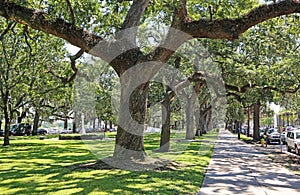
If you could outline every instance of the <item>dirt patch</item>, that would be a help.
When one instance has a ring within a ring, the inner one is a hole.
[[[156,158],[146,157],[148,158],[143,161],[131,159],[129,160],[124,160],[116,159],[112,157],[107,157],[107,158],[90,163],[86,164],[79,164],[72,167],[72,169],[79,170],[87,169],[104,170],[120,169],[134,171],[146,171],[150,170],[157,171],[164,171],[166,170],[171,171],[175,171],[185,166],[185,165],[180,163],[162,159]]]

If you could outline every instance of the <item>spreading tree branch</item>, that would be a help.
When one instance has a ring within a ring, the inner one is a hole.
[[[126,16],[125,20],[123,24],[122,30],[127,29],[133,27],[137,27],[140,25],[140,21],[142,16],[148,5],[150,1],[151,0],[135,0],[132,4]]]
[[[225,88],[226,90],[235,91],[240,93],[244,93],[248,90],[246,89],[253,88],[257,85],[253,84],[247,84],[241,87],[231,85],[227,84],[225,84]]]
[[[152,60],[157,61],[163,62],[163,63],[167,62],[170,58],[181,45],[188,40],[193,38],[189,34],[183,33],[180,28],[181,24],[190,21],[188,17],[188,14],[186,6],[186,0],[180,0],[181,2],[180,7],[176,8],[174,13],[172,23],[165,40],[162,44],[155,49],[152,53],[148,55],[148,58],[152,58]]]
[[[201,19],[193,22],[188,16],[186,9],[186,0],[181,0],[181,5],[176,9],[170,31],[167,36],[166,40],[153,52],[147,56],[147,60],[154,60],[162,62],[167,62],[177,49],[181,45],[188,40],[194,38],[200,38],[223,39],[234,40],[251,27],[266,20],[280,16],[295,13],[300,13],[300,0],[286,0],[273,4],[263,5],[253,9],[248,13],[236,19],[218,19],[210,21],[210,19]],[[62,19],[49,19],[46,13],[19,5],[13,2],[6,0],[0,0],[0,15],[6,18],[29,26],[35,29],[43,31],[47,33],[52,34],[65,40],[91,54],[99,57],[106,61],[110,62],[112,58],[111,52],[116,49],[116,45],[106,41],[101,37],[91,33],[68,22]],[[126,17],[124,27],[131,27],[139,24],[141,17],[150,0],[141,0],[139,1],[134,1],[131,8]],[[92,49],[97,45],[101,44],[96,49]],[[123,69],[117,72],[122,73]],[[138,9],[138,5],[142,5]],[[119,68],[113,67],[117,70]],[[136,15],[132,13],[137,13]]]
[[[206,19],[201,19],[196,21],[181,23],[181,30],[191,35],[196,38],[226,39],[231,40],[238,39],[239,36],[251,27],[266,20],[274,18],[279,16],[286,15],[294,13],[300,13],[300,0],[284,0],[277,3],[273,4],[262,5],[258,7],[253,9],[248,13],[241,17],[236,19],[219,19],[211,21]]]
[[[46,13],[36,10],[28,8],[6,0],[0,0],[0,15],[10,20],[12,20],[22,24],[27,25],[34,29],[44,31],[42,32],[48,33],[61,38],[82,49],[86,52],[89,52],[93,55],[100,57],[105,60],[110,60],[109,50],[108,48],[110,44],[108,42],[104,41],[102,37],[96,35],[91,33],[68,22],[62,19],[49,19]],[[97,44],[101,44],[101,47],[98,47],[97,50],[92,50]]]

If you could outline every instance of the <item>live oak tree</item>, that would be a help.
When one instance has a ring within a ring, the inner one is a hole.
[[[299,16],[295,15],[293,16],[284,16],[270,20],[256,26],[243,35],[239,40],[234,42],[222,41],[217,41],[207,40],[208,47],[215,61],[219,66],[222,71],[223,78],[226,84],[227,95],[236,97],[238,101],[242,102],[245,108],[255,104],[259,102],[263,104],[267,102],[277,102],[274,98],[275,93],[283,94],[288,93],[295,93],[299,88],[299,84],[298,75],[299,69],[296,62],[291,62],[299,58],[297,50],[299,47]],[[259,140],[259,133],[258,124],[254,130],[254,138]],[[260,110],[257,105],[255,111],[255,116],[258,116]],[[255,125],[259,123],[258,117],[255,117]]]
[[[108,62],[115,70],[121,79],[121,103],[118,129],[114,154],[115,158],[124,159],[135,158],[145,160],[143,136],[146,106],[148,82],[155,73],[159,70],[163,63],[167,62],[180,45],[190,39],[197,38],[222,39],[234,40],[251,27],[259,23],[278,16],[300,12],[300,0],[286,0],[273,4],[256,7],[251,6],[246,9],[240,9],[239,4],[233,9],[230,16],[225,18],[221,13],[226,13],[230,5],[218,8],[217,14],[212,10],[208,11],[206,15],[194,15],[189,17],[188,11],[203,13],[203,9],[208,9],[195,1],[180,1],[160,2],[145,0],[129,2],[125,0],[100,2],[94,1],[77,1],[72,4],[54,1],[16,1],[0,0],[0,15],[6,18],[44,32],[57,36],[82,49],[86,52],[99,57]],[[163,42],[148,53],[142,53],[136,43],[137,27],[151,15],[159,15],[156,21],[168,23],[173,28],[187,34],[183,34],[171,29]],[[136,65],[151,62],[145,68],[141,68],[134,74],[127,74],[130,68],[140,68]],[[107,37],[112,33],[116,35],[114,41],[108,41]],[[133,87],[138,81],[140,85]],[[242,4],[249,4],[249,0]],[[130,123],[127,121],[135,121]]]
[[[1,93],[0,98],[0,106],[4,113],[5,125],[4,145],[9,145],[9,136],[10,124],[14,118],[18,118],[19,124],[23,118],[28,115],[34,103],[35,102],[42,98],[46,99],[46,97],[50,98],[49,93],[53,87],[54,80],[45,73],[47,70],[46,64],[49,66],[55,64],[56,68],[60,67],[55,58],[62,54],[56,50],[50,53],[46,54],[51,48],[51,44],[58,46],[63,46],[62,41],[54,37],[51,38],[43,33],[30,29],[25,28],[19,24],[8,21],[6,21],[1,17],[0,24],[4,30],[1,35],[1,47],[0,68],[1,72],[0,83],[1,81],[0,90]],[[39,39],[39,43],[35,42]],[[65,70],[63,74],[67,73]],[[55,95],[59,94],[57,91]],[[67,68],[65,65],[63,68]]]

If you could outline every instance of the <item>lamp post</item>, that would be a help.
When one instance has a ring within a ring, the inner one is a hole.
[[[100,101],[101,103],[101,96],[102,95],[98,94],[95,96],[95,100],[96,104],[95,103],[97,118],[98,116],[98,126],[100,132],[101,129],[101,115],[100,117],[101,106]]]

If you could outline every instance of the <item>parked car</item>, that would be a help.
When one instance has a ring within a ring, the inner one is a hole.
[[[279,145],[281,142],[281,136],[279,132],[278,133],[278,129],[270,128],[267,132],[267,139],[268,137],[267,142],[267,144],[270,144],[272,142],[277,142]]]
[[[281,142],[284,144],[286,144],[286,135],[287,133],[286,132],[282,132],[281,135]]]
[[[48,133],[48,131],[46,129],[42,128],[38,128],[37,130],[37,134],[40,135],[44,135]]]
[[[72,132],[72,130],[70,129],[64,129],[59,133],[62,134],[71,134]]]
[[[245,135],[247,131],[245,128],[241,128],[241,129],[240,133]]]
[[[295,150],[296,154],[300,155],[300,130],[293,130],[295,131],[291,131],[287,132],[286,141],[286,145],[288,153],[289,151],[290,153],[292,149]]]
[[[264,134],[266,130],[267,132],[267,129],[265,128],[260,128],[259,133],[261,138]]]
[[[111,132],[115,132],[116,130],[116,128],[110,128],[109,131]]]
[[[96,132],[96,129],[92,128],[94,127],[90,127],[85,129],[86,133],[92,133]]]
[[[0,129],[0,136],[4,136],[4,130]]]
[[[48,130],[48,134],[58,134],[59,132],[60,131],[56,128],[51,128],[49,129]]]
[[[31,133],[31,125],[28,123],[20,123],[18,124],[12,125],[10,131],[12,135],[17,136],[21,136],[25,135],[29,136]]]

